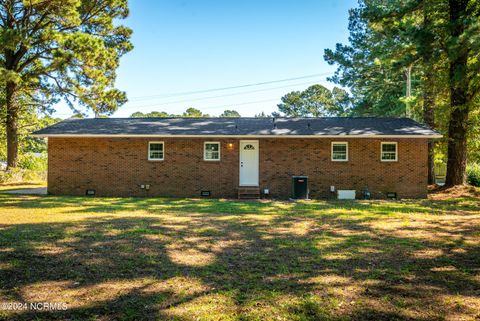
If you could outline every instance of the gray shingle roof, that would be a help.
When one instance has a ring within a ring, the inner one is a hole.
[[[207,136],[211,135],[242,136],[262,136],[266,135],[285,136],[327,136],[340,135],[369,136],[373,135],[388,136],[404,136],[441,137],[438,133],[421,124],[406,118],[349,117],[326,117],[324,118],[105,118],[83,119],[68,119],[54,125],[35,132],[34,135],[41,136],[87,136],[104,135],[108,136],[123,135],[168,136],[172,135]]]

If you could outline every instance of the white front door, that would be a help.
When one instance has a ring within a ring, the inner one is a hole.
[[[239,145],[240,151],[240,186],[259,186],[259,141],[245,141],[241,140]]]

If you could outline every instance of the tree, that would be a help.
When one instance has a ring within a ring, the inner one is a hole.
[[[47,149],[46,141],[42,138],[35,138],[30,135],[32,132],[54,124],[60,121],[61,119],[48,116],[39,116],[33,109],[28,112],[23,113],[19,116],[18,123],[18,133],[19,155],[25,154],[30,152],[35,153],[45,152]],[[4,129],[4,124],[0,122],[0,160],[6,160],[7,158],[6,133]]]
[[[24,125],[21,131],[19,131],[19,150],[21,154],[30,153],[40,153],[47,152],[47,145],[45,139],[42,138],[32,137],[30,133],[55,124],[61,121],[61,118],[56,118],[46,115],[42,117],[37,117],[39,116],[35,113],[26,114],[29,118],[22,121],[29,124],[25,126]]]
[[[17,166],[18,146],[18,131],[19,115],[27,111],[27,106],[36,109],[51,110],[52,104],[63,98],[71,108],[80,112],[74,105],[91,109],[97,114],[109,114],[126,101],[126,94],[114,88],[115,74],[121,56],[133,48],[129,41],[131,30],[115,23],[119,20],[128,16],[127,0],[54,0],[32,1],[9,0],[0,2],[0,81],[2,85],[5,102],[2,106],[7,139],[7,158],[8,168]]]
[[[423,69],[422,85],[423,111],[422,117],[425,124],[432,128],[438,128],[447,122],[443,119],[438,120],[437,114],[445,112],[440,110],[440,100],[446,101],[446,99],[440,97],[443,95],[448,96],[448,91],[447,72],[448,66],[445,62],[447,57],[442,49],[446,33],[445,23],[442,22],[447,18],[445,14],[447,10],[448,4],[444,1],[428,0],[424,0],[421,4],[421,23],[415,33],[413,39],[417,46],[418,55],[419,55]],[[435,141],[429,141],[428,146],[428,183],[431,184],[435,183],[435,173],[434,169],[435,155]]]
[[[308,87],[305,91],[294,91],[287,94],[281,98],[282,103],[277,105],[280,112],[290,117],[309,117],[332,116],[337,116],[346,115],[349,111],[351,107],[351,101],[346,91],[336,87],[332,91],[319,84]]]
[[[167,113],[168,112],[160,111],[161,112],[155,111],[150,112],[145,114],[141,112],[136,112],[134,113],[129,117],[134,118],[160,118],[171,117],[173,116]]]
[[[144,113],[140,112],[135,112],[131,114],[130,117],[131,118],[142,118],[146,117]]]
[[[424,73],[423,92],[423,120],[430,128],[435,128],[434,114],[435,106],[435,98],[434,89],[435,85],[434,80],[434,71],[431,63],[434,53],[434,40],[432,14],[433,12],[430,0],[424,0],[423,17],[423,24],[421,34],[422,42],[420,42],[419,51],[422,59],[422,63],[425,67]],[[435,183],[434,160],[434,149],[435,143],[430,140],[428,148],[428,183],[431,184]]]
[[[235,110],[226,110],[218,117],[230,117],[237,118],[242,116]]]
[[[191,107],[190,106],[182,115],[182,117],[203,118],[206,117],[211,117],[207,114],[204,114],[198,109]]]
[[[255,118],[276,118],[281,117],[281,114],[279,112],[275,111],[269,114],[267,114],[263,111],[259,113],[254,115]]]
[[[406,9],[402,3],[410,3],[410,1],[383,1],[365,0],[359,2],[359,7],[349,11],[350,45],[337,44],[335,50],[326,49],[324,57],[327,62],[338,66],[334,76],[328,79],[333,82],[349,89],[352,95],[352,115],[380,115],[397,116],[406,114],[406,107],[404,99],[406,91],[404,71],[414,67],[414,62],[417,58],[411,53],[414,49],[411,42],[407,39],[406,32],[407,26],[412,23],[412,17],[407,17],[403,20],[398,17],[389,17],[388,13],[401,15]],[[418,77],[413,77],[413,82],[418,81]],[[414,88],[413,97],[418,95]]]
[[[479,105],[476,104],[480,89],[480,77],[478,72],[480,65],[478,53],[480,49],[480,40],[478,36],[480,29],[480,2],[472,0],[449,0],[449,11],[448,46],[447,50],[449,62],[450,104],[450,119],[448,129],[448,141],[446,186],[460,185],[466,182],[467,140],[470,112]]]
[[[254,115],[255,118],[268,118],[269,116],[267,114],[266,115],[264,111],[263,111],[259,113]]]
[[[282,103],[277,105],[279,111],[283,113],[288,116],[295,117],[299,117],[308,113],[305,108],[302,100],[300,91],[294,91],[289,93],[288,93],[281,98]]]
[[[480,88],[478,53],[480,49],[479,27],[480,23],[480,6],[478,0],[423,0],[393,1],[361,0],[359,8],[350,11],[350,46],[337,45],[336,50],[325,50],[325,58],[330,63],[339,65],[336,74],[331,80],[349,88],[353,96],[354,104],[354,114],[395,115],[402,115],[402,102],[409,108],[411,117],[420,119],[426,124],[447,133],[447,186],[465,183],[465,169],[468,155],[473,155],[466,150],[475,146],[473,137],[479,137],[472,122],[477,118],[472,118],[479,106],[478,95]],[[412,73],[412,84],[417,84],[410,97],[401,96],[399,70],[406,70]],[[434,143],[429,143],[429,181],[433,182]]]
[[[136,112],[133,113],[129,116],[132,118],[155,118],[176,117],[186,117],[199,118],[210,117],[210,115],[206,114],[204,114],[199,110],[195,108],[191,107],[186,110],[186,111],[179,115],[180,114],[170,114],[166,112],[162,111],[153,111],[148,113]]]
[[[334,87],[332,90],[333,101],[334,107],[334,112],[335,112],[337,116],[345,116],[350,115],[352,108],[352,100],[348,92],[343,89],[338,87]]]

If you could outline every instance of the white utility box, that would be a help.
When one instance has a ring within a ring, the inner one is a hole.
[[[338,199],[347,199],[354,200],[356,197],[356,191],[354,190],[338,190]]]

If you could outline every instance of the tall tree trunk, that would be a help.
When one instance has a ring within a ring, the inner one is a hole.
[[[17,166],[18,154],[18,110],[16,104],[15,98],[16,90],[16,84],[13,82],[7,82],[6,87],[6,124],[7,152],[7,168],[14,168]]]
[[[448,143],[448,160],[447,165],[446,186],[463,185],[466,181],[466,166],[467,144],[466,140],[467,132],[466,123],[468,120],[468,109],[466,105],[459,105],[462,99],[462,96],[451,99],[452,105],[456,103],[455,108],[452,112],[450,118],[448,133],[449,138]]]
[[[467,124],[469,112],[468,89],[469,84],[467,71],[468,47],[468,43],[459,41],[465,30],[465,17],[467,8],[468,0],[449,0],[449,11],[451,28],[450,35],[452,39],[458,42],[449,52],[450,60],[449,78],[450,84],[450,97],[451,111],[448,132],[448,158],[447,167],[446,186],[461,185],[465,183],[466,179],[465,171],[466,167],[467,145],[466,141],[467,137]]]
[[[7,144],[7,169],[17,167],[18,151],[18,111],[16,107],[16,101],[15,97],[16,95],[17,85],[15,82],[6,80],[5,89],[5,102],[6,112],[5,125]],[[9,71],[15,70],[15,64],[16,58],[13,49],[7,47],[4,51],[4,68]],[[13,31],[15,24],[15,20],[13,14],[14,1],[9,1],[5,3],[5,9],[8,14],[6,16],[6,26],[7,30]]]
[[[427,67],[426,70],[425,76],[425,80],[423,94],[423,120],[426,125],[433,129],[435,127],[434,120],[434,113],[435,103],[433,83],[432,75],[431,71],[426,71],[431,68]],[[428,184],[435,184],[434,155],[435,142],[430,140],[428,143]]]
[[[433,68],[434,62],[432,61],[433,57],[433,45],[434,37],[432,29],[432,5],[429,0],[424,1],[423,16],[424,19],[423,24],[423,28],[425,32],[425,38],[423,39],[422,58],[424,67],[425,65],[424,77],[423,100],[423,122],[432,129],[435,128],[434,116],[435,104],[435,91],[434,72]],[[435,141],[428,141],[428,184],[435,184],[434,155]]]

